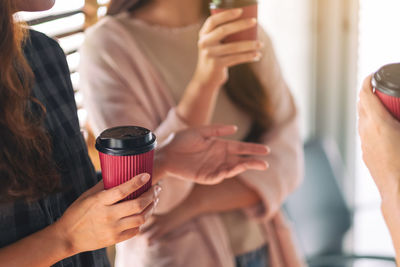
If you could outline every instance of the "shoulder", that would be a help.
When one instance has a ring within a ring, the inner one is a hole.
[[[37,97],[44,103],[51,103],[49,100],[55,90],[58,92],[64,92],[63,97],[68,97],[68,101],[72,102],[73,96],[73,91],[70,79],[70,72],[64,52],[58,43],[58,42],[42,33],[30,29],[24,48],[25,56],[30,66],[35,77],[35,84],[34,91]]]
[[[81,62],[85,62],[88,60],[92,62],[101,61],[107,61],[111,62],[129,60],[136,56],[138,52],[138,45],[135,39],[134,33],[128,28],[127,19],[123,20],[119,17],[115,17],[107,16],[99,21],[99,22],[85,31],[85,39],[80,48],[81,56]]]
[[[62,49],[57,41],[49,37],[43,33],[33,30],[29,30],[29,34],[27,39],[26,42],[26,47],[35,50],[36,52],[40,52],[47,53],[51,50],[55,51],[55,52],[64,56],[63,50]]]
[[[29,34],[26,41],[24,48],[24,52],[27,59],[30,63],[31,67],[34,69],[41,66],[44,67],[51,65],[58,65],[64,72],[68,72],[68,67],[66,62],[66,58],[63,50],[57,41],[40,32],[29,30]]]
[[[119,17],[115,17],[107,16],[94,25],[89,28],[85,31],[85,39],[84,46],[87,45],[96,46],[97,48],[101,48],[105,47],[109,44],[116,45],[123,43],[128,39],[132,39],[132,36],[126,28],[124,23]]]

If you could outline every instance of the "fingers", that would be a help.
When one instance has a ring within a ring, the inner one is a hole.
[[[241,53],[248,52],[255,52],[263,47],[263,43],[259,41],[242,41],[240,42],[239,42],[224,44],[211,47],[208,50],[208,55],[213,57],[218,56],[224,56]]]
[[[219,137],[228,136],[236,133],[237,131],[237,126],[231,125],[210,125],[212,126],[207,126],[199,128],[198,129],[201,135],[206,138],[215,137]]]
[[[139,234],[140,231],[139,228],[132,228],[134,229],[129,229],[124,231],[120,234],[119,239],[117,243],[122,242],[126,240],[130,239]]]
[[[359,108],[360,116],[371,116],[371,118],[375,118],[379,120],[383,120],[393,122],[396,120],[392,116],[387,110],[378,97],[373,93],[373,89],[371,83],[372,75],[369,75],[364,81],[362,89],[360,95]]]
[[[231,35],[251,28],[256,26],[257,22],[258,21],[254,18],[249,18],[251,19],[243,19],[239,20],[220,26],[209,33],[201,37],[199,43],[200,48],[203,48],[220,43],[222,40]]]
[[[258,61],[261,59],[262,55],[260,52],[246,52],[248,53],[244,53],[223,57],[221,61],[223,66],[230,67],[232,67],[240,64],[254,62]]]
[[[157,185],[151,189],[146,192],[136,199],[123,202],[112,206],[113,211],[115,215],[115,217],[120,218],[142,213],[145,209],[158,199],[159,194],[161,191],[161,187]]]
[[[249,158],[241,158],[234,164],[232,164],[229,170],[227,170],[226,178],[230,178],[235,177],[248,170],[254,170],[263,171],[268,169],[269,168],[269,164],[265,161],[259,159]]]
[[[269,147],[264,145],[259,144],[249,143],[235,141],[221,140],[217,140],[222,142],[226,142],[228,151],[229,154],[238,155],[260,155],[260,156],[269,154],[271,151]]]
[[[104,190],[104,186],[103,181],[98,182],[95,186],[94,186],[82,194],[80,198],[83,199],[84,199],[95,194],[100,192]]]
[[[143,225],[150,217],[153,214],[154,208],[156,204],[154,202],[139,214],[126,217],[121,219],[118,223],[118,228],[122,231],[129,230],[127,229],[137,228]]]
[[[233,9],[213,15],[207,19],[202,28],[200,32],[200,34],[206,34],[212,31],[217,27],[222,24],[232,21],[239,18],[242,14],[244,10],[237,8],[239,9]]]
[[[374,75],[369,75],[363,82],[363,86],[362,90],[366,92],[372,93],[373,92],[372,83],[371,84],[372,80],[372,76]]]
[[[136,176],[129,181],[125,183],[111,189],[101,192],[100,199],[105,202],[102,202],[107,205],[111,205],[116,203],[124,199],[130,195],[132,193],[139,189],[146,184],[150,179],[150,175],[148,174],[141,174]]]

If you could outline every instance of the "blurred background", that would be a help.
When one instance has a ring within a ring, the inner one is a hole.
[[[317,207],[313,210],[307,210],[307,202],[302,206],[296,207],[289,202],[287,207],[289,215],[296,225],[296,209],[316,218],[332,216],[333,228],[346,220],[347,214],[335,211],[344,208],[350,214],[349,227],[343,226],[344,237],[341,248],[348,254],[390,256],[394,255],[389,235],[380,212],[379,195],[361,159],[361,152],[356,130],[357,126],[356,104],[360,87],[364,78],[386,63],[400,62],[400,37],[396,26],[400,25],[400,1],[396,0],[260,0],[259,21],[272,37],[285,77],[295,95],[301,114],[302,133],[306,149],[306,185],[300,191],[311,196],[314,202],[323,202],[325,195],[323,190],[332,191],[332,185],[322,181],[333,177],[334,187],[338,189],[339,195],[331,196],[337,200],[328,201],[324,207]],[[79,76],[76,72],[79,61],[78,49],[84,38],[84,30],[105,15],[108,0],[58,0],[52,10],[38,13],[19,13],[18,17],[27,21],[34,29],[44,32],[58,40],[66,53],[75,90],[81,125],[85,128],[87,113],[81,108],[83,99],[78,87]],[[313,245],[306,243],[316,237],[303,236],[299,233],[299,242],[306,250]],[[322,187],[311,189],[319,182],[313,182],[314,176],[322,182]],[[326,162],[320,162],[312,158],[322,159],[313,152],[326,156]],[[361,266],[385,266],[365,262]],[[343,197],[344,202],[338,201],[338,197]],[[333,248],[332,253],[338,253]]]

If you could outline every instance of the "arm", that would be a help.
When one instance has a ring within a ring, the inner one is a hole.
[[[247,187],[238,180],[234,179],[228,179],[219,184],[212,186],[200,185],[196,185],[187,199],[172,211],[165,215],[155,216],[151,226],[145,229],[149,234],[149,239],[150,243],[154,242],[183,224],[201,215],[213,213],[225,212],[240,209],[245,209],[253,206],[259,204],[261,200],[256,192]]]
[[[247,208],[258,204],[262,201],[257,193],[243,184],[241,181],[234,179],[230,179],[222,182],[222,183],[212,186],[196,185],[190,196],[180,208],[182,212],[187,212],[191,213],[191,217],[196,217],[199,215],[207,213],[215,213]]]
[[[0,261],[2,266],[24,266],[41,267],[53,265],[63,259],[85,251],[89,251],[106,247],[130,238],[138,234],[139,228],[149,217],[154,209],[155,201],[159,192],[159,187],[155,187],[136,199],[119,203],[120,201],[147,183],[150,177],[149,175],[139,175],[128,182],[112,189],[104,191],[102,181],[86,192],[69,207],[59,221],[10,245],[0,249]]]
[[[256,26],[256,21],[252,19],[242,19],[238,20],[242,13],[242,9],[234,9],[232,10],[213,15],[207,19],[202,28],[199,35],[198,50],[198,61],[195,73],[191,81],[185,91],[182,98],[177,107],[178,114],[191,126],[201,126],[209,123],[212,117],[215,107],[220,88],[228,80],[228,68],[239,64],[252,62],[258,60],[261,55],[258,50],[263,46],[259,41],[248,41],[225,44],[221,42],[228,36],[232,34]]]
[[[50,266],[63,259],[72,256],[73,254],[66,242],[60,234],[60,232],[54,224],[21,240],[0,250],[0,262],[6,266],[12,267],[15,266],[24,266],[45,267]]]
[[[395,250],[396,255],[396,259],[397,265],[400,265],[400,191],[395,196],[389,197],[388,196],[383,200],[382,205],[382,210],[383,216],[388,227],[390,232]]]
[[[400,264],[400,166],[400,123],[395,119],[390,114],[374,94],[371,84],[371,75],[365,81],[362,89],[360,93],[360,100],[358,105],[359,119],[358,130],[360,135],[363,154],[363,159],[369,170],[379,190],[382,200],[382,212],[391,234],[396,253],[397,264]]]

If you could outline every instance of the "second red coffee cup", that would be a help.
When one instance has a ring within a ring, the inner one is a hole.
[[[154,155],[154,151],[156,144],[156,136],[149,130],[141,127],[133,126],[125,126],[121,127],[117,127],[106,130],[96,139],[96,148],[99,152],[103,180],[105,189],[109,189],[124,183],[128,181],[137,175],[143,173],[147,173],[152,175]],[[152,178],[148,183],[128,197],[127,200],[134,199],[138,197],[152,187]]]
[[[393,64],[386,65],[379,69],[374,75],[372,79],[372,85],[375,90],[375,93],[386,107],[389,111],[396,119],[400,120],[400,64],[399,63]]]
[[[240,19],[253,18],[258,18],[258,0],[213,0],[210,5],[211,14],[216,14],[230,9],[237,8],[243,8],[243,13]],[[241,41],[256,40],[258,39],[257,26],[255,27],[232,35],[226,38],[224,41],[226,43]]]

